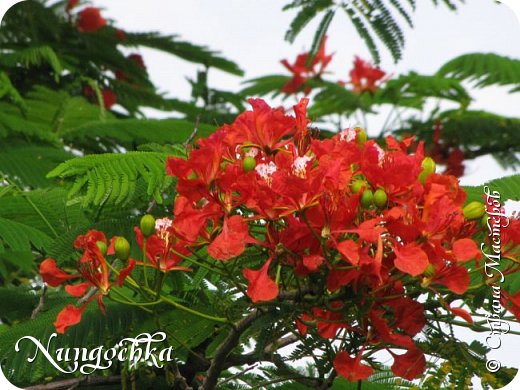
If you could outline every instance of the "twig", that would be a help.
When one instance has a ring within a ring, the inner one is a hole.
[[[80,385],[99,386],[103,385],[121,383],[121,375],[115,375],[113,376],[104,377],[92,376],[84,376],[76,378],[61,380],[53,382],[48,383],[43,385],[39,385],[31,386],[24,389],[26,390],[57,390],[73,388]]]
[[[43,286],[42,293],[40,297],[39,302],[35,309],[32,312],[31,316],[31,320],[34,320],[43,308],[45,304],[46,295],[47,291],[47,286],[45,283]]]
[[[212,390],[216,388],[218,378],[225,365],[226,359],[231,351],[237,344],[242,333],[261,315],[260,311],[255,309],[255,310],[234,325],[228,336],[220,346],[216,350],[214,359],[213,359],[209,368],[206,373],[206,377],[201,387],[201,390]]]
[[[193,140],[196,136],[198,132],[200,121],[200,115],[197,115],[194,128],[192,132],[188,138],[184,143],[184,145],[185,147],[189,145]]]
[[[257,367],[257,363],[256,363],[235,374],[229,377],[218,383],[218,387],[222,386],[223,384],[228,382],[234,379],[239,377],[243,374]]]
[[[87,302],[90,298],[96,294],[98,290],[97,287],[91,287],[89,291],[82,297],[77,301],[77,305],[81,305],[80,306]]]

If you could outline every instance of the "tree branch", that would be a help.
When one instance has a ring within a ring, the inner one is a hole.
[[[241,335],[262,313],[256,309],[234,325],[228,336],[218,348],[215,353],[215,357],[212,361],[210,366],[206,373],[206,377],[201,387],[201,390],[212,390],[216,388],[218,378],[220,374],[225,367],[226,359],[231,351],[237,344]]]
[[[76,378],[62,380],[51,382],[43,385],[39,385],[31,386],[24,389],[26,390],[59,390],[64,389],[73,388],[79,385],[99,386],[104,385],[121,383],[121,375],[115,375],[113,376],[104,377],[98,376],[84,376]]]

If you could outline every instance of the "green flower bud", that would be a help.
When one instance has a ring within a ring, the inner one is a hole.
[[[419,176],[419,180],[423,185],[426,181],[426,179],[430,174],[435,173],[436,169],[436,164],[434,160],[430,157],[425,157],[421,164],[422,170],[422,171]]]
[[[485,213],[485,208],[484,204],[478,201],[473,201],[466,205],[463,209],[463,213],[464,217],[468,220],[473,220],[482,218],[482,217]]]
[[[357,132],[356,141],[358,145],[360,145],[364,144],[367,140],[368,137],[366,132],[361,128],[357,128],[355,129]]]
[[[152,215],[146,214],[141,218],[140,225],[140,229],[144,237],[148,237],[154,234],[155,232],[155,219]]]
[[[126,238],[122,237],[118,237],[115,242],[114,244],[115,254],[118,259],[125,261],[129,258],[130,254],[130,245]]]
[[[424,276],[429,278],[433,276],[435,273],[435,268],[430,262],[426,268],[423,273]]]
[[[430,157],[425,157],[421,164],[422,169],[423,168],[422,172],[426,172],[427,174],[434,173],[435,173],[436,169],[436,164],[434,160]]]
[[[107,247],[106,243],[102,241],[97,241],[96,244],[99,250],[104,257],[107,253],[108,248]]]
[[[377,207],[382,208],[386,206],[388,201],[388,197],[386,193],[383,189],[380,188],[376,190],[374,194],[374,203]]]
[[[368,183],[364,180],[359,179],[355,179],[351,184],[351,188],[353,193],[357,193],[360,192],[363,187],[366,188],[370,187],[369,186]]]
[[[362,206],[366,208],[370,207],[373,203],[374,199],[374,195],[372,191],[368,189],[367,189],[363,191],[361,198],[361,202]]]
[[[253,170],[256,166],[256,161],[254,157],[250,156],[247,156],[243,159],[242,164],[242,165],[244,172],[249,172]]]

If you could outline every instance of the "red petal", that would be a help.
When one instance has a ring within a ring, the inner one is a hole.
[[[249,237],[248,230],[248,226],[245,220],[240,215],[236,215],[225,220],[222,231],[213,241],[208,248],[208,252],[213,258],[221,260],[227,260],[238,256],[243,253],[244,250]]]
[[[465,310],[461,308],[453,308],[448,306],[448,308],[451,312],[457,316],[461,317],[466,321],[471,324],[473,324],[473,320],[470,313]]]
[[[346,240],[341,242],[337,245],[337,249],[345,259],[349,261],[353,265],[358,265],[360,260],[359,251],[359,245],[355,241],[351,240]]]
[[[54,259],[48,258],[43,261],[40,265],[40,274],[44,282],[53,287],[57,287],[66,281],[70,279],[79,277],[79,275],[70,275],[58,268]]]
[[[58,315],[54,324],[57,332],[62,334],[71,326],[78,324],[81,320],[81,316],[85,306],[78,308],[72,305],[67,305]]]
[[[124,280],[132,271],[136,264],[136,262],[134,259],[130,259],[129,258],[127,267],[126,267],[121,270],[117,279],[117,285],[121,288],[124,281]]]
[[[403,297],[386,303],[394,309],[395,322],[393,325],[394,328],[399,328],[405,331],[408,335],[413,336],[417,334],[426,324],[426,320],[424,314],[424,309],[422,304],[410,298]]]
[[[66,285],[65,288],[66,292],[70,294],[71,296],[76,297],[81,297],[85,294],[87,290],[92,284],[89,282],[85,282],[77,285]]]
[[[457,261],[462,262],[468,261],[472,259],[479,259],[482,254],[478,248],[476,243],[472,239],[466,238],[465,239],[461,239],[454,242],[453,247],[453,253],[456,257]]]
[[[428,265],[429,263],[428,258],[425,252],[419,247],[415,244],[408,244],[400,248],[395,247],[396,259],[394,260],[394,264],[396,268],[405,273],[415,276],[422,274]]]
[[[443,285],[447,287],[453,292],[460,295],[465,293],[469,287],[470,279],[467,268],[463,266],[451,266],[444,272],[442,276],[434,278],[433,282]]]
[[[297,318],[296,319],[296,326],[300,334],[300,335],[304,336],[306,335],[308,330],[308,326],[301,321]],[[310,316],[310,315],[305,313],[300,316],[302,320],[307,321],[312,321],[312,316]]]
[[[324,257],[320,255],[309,255],[303,257],[303,263],[306,268],[311,271],[316,271],[323,262],[324,261]]]
[[[345,378],[349,381],[354,382],[361,380],[365,380],[373,374],[373,370],[370,366],[360,363],[361,357],[361,352],[354,358],[350,357],[348,353],[344,351],[340,351],[336,356],[333,363],[335,369],[337,373],[341,376]]]
[[[398,376],[408,380],[412,380],[424,373],[426,362],[424,354],[420,349],[416,348],[412,348],[402,355],[394,355],[394,363],[391,368],[393,373]]]
[[[272,260],[271,258],[258,270],[244,269],[243,272],[244,276],[249,282],[247,293],[253,302],[268,301],[275,299],[278,295],[278,285],[273,280],[269,278],[268,269]]]

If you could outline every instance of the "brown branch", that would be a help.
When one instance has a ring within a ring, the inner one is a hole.
[[[193,140],[196,136],[198,132],[200,121],[200,115],[197,115],[194,127],[194,129],[188,138],[184,143],[184,145],[185,147],[189,145]]]
[[[225,367],[226,359],[233,348],[235,348],[241,335],[262,313],[256,309],[247,316],[234,325],[228,336],[218,348],[215,352],[215,356],[209,368],[206,373],[206,377],[200,389],[203,390],[212,390],[216,388],[217,382],[220,374]]]
[[[89,291],[82,297],[77,301],[77,305],[81,305],[80,306],[87,302],[89,299],[97,293],[98,289],[97,287],[91,287]]]
[[[32,312],[31,316],[31,320],[34,320],[43,308],[45,304],[47,290],[47,286],[48,285],[44,284],[42,289],[42,293],[40,297],[38,305],[35,308]]]
[[[104,377],[98,376],[84,376],[76,378],[55,381],[43,385],[39,385],[31,386],[24,389],[26,390],[59,390],[73,388],[81,385],[98,386],[110,384],[114,384],[121,383],[121,375],[115,375],[113,376]]]

